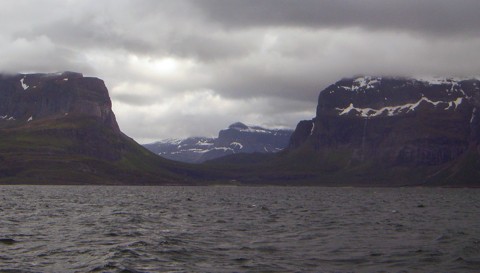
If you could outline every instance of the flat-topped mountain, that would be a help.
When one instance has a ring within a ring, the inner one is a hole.
[[[81,73],[66,72],[53,74],[21,74],[0,76],[0,183],[21,184],[188,184],[202,174],[184,165],[165,160],[149,152],[120,131],[111,107],[111,103],[105,83],[98,78],[84,77]]]
[[[301,184],[331,186],[427,186],[480,187],[480,116],[477,111],[480,106],[480,81],[476,79],[418,79],[394,77],[366,77],[344,78],[320,92],[316,114],[313,119],[299,122],[290,140],[288,148],[276,155],[232,155],[208,162],[212,166],[224,168],[235,175],[235,180],[245,183],[258,184],[272,183],[286,185],[296,185]]]
[[[289,157],[303,155],[307,157],[308,165],[324,173],[328,173],[345,184],[353,184],[404,185],[417,184],[480,185],[479,143],[480,139],[480,117],[477,113],[480,103],[480,81],[476,79],[419,79],[384,77],[359,77],[341,80],[323,90],[319,96],[316,116],[313,120],[299,122],[289,144]]]
[[[103,81],[97,78],[85,77],[82,74],[73,72],[63,72],[65,73],[47,74],[19,74],[11,76],[5,75],[0,75],[0,120],[9,121],[15,120],[28,122],[39,119],[53,119],[60,118],[64,116],[86,116],[93,117],[99,120],[104,124],[115,131],[120,131],[111,107],[111,103],[108,92]]]
[[[287,147],[293,130],[279,129],[268,129],[257,126],[248,126],[242,123],[238,122],[231,125],[226,129],[220,131],[217,138],[197,137],[192,137],[184,139],[168,139],[149,144],[145,144],[144,147],[157,154],[163,157],[174,160],[192,163],[200,163],[209,160],[232,154],[245,153],[274,153],[282,150]]]

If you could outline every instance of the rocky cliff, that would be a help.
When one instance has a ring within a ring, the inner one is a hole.
[[[240,122],[231,125],[226,129],[220,131],[217,138],[197,137],[192,137],[184,139],[169,139],[149,144],[143,145],[149,150],[163,157],[174,160],[192,163],[198,163],[232,154],[247,153],[273,153],[278,152],[287,147],[291,135],[293,131],[285,129],[269,129],[256,126],[248,126]]]
[[[357,181],[353,184],[374,182],[380,185],[396,184],[400,185],[417,184],[480,185],[479,165],[480,117],[477,113],[480,103],[480,81],[476,79],[418,79],[383,77],[356,77],[358,78],[343,79],[328,87],[319,94],[316,118],[308,121],[300,121],[289,143],[289,153],[295,155],[302,154],[310,158],[308,164],[324,173],[336,174],[344,180]]]
[[[19,184],[187,184],[200,174],[182,165],[162,159],[154,155],[126,136],[120,130],[111,107],[111,103],[105,83],[98,78],[84,77],[80,73],[66,72],[54,74],[32,74],[0,75],[0,183]]]
[[[316,116],[311,120],[301,121],[292,135],[287,149],[279,153],[236,153],[253,150],[276,151],[280,146],[266,144],[272,143],[270,137],[285,137],[289,132],[272,131],[237,123],[220,132],[217,139],[200,143],[206,152],[201,156],[209,154],[209,147],[222,147],[236,152],[203,165],[189,165],[160,158],[139,145],[120,131],[112,111],[107,89],[101,80],[82,76],[77,73],[68,72],[56,74],[0,75],[0,184],[183,184],[208,184],[212,183],[353,186],[407,186],[418,185],[433,186],[480,187],[480,81],[476,79],[417,79],[378,77],[359,77],[341,80],[322,91],[319,96]]]
[[[24,121],[28,122],[39,119],[52,119],[61,118],[67,116],[82,117],[92,117],[100,121],[106,126],[119,133],[119,128],[112,110],[108,91],[103,81],[97,78],[85,77],[82,74],[73,72],[65,72],[54,74],[19,74],[11,76],[4,75],[0,76],[0,119],[7,121]]]

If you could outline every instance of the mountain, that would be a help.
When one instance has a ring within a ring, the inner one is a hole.
[[[286,161],[302,162],[304,169],[321,173],[318,182],[357,185],[367,184],[374,185],[427,185],[480,186],[480,117],[477,113],[480,103],[480,81],[476,79],[420,79],[385,77],[358,77],[341,80],[323,90],[320,94],[315,119],[299,122],[290,141]]]
[[[145,144],[144,147],[157,154],[168,159],[185,162],[194,163],[198,163],[232,154],[245,153],[272,153],[280,151],[287,147],[293,130],[277,129],[268,129],[257,126],[248,126],[242,123],[238,122],[231,125],[226,129],[220,131],[217,138],[196,137],[192,137],[184,139],[168,139],[149,144]]]
[[[480,106],[480,81],[476,79],[418,79],[395,77],[366,77],[344,78],[320,92],[316,115],[312,120],[300,121],[291,137],[288,148],[278,154],[270,155],[249,154],[228,156],[207,162],[210,167],[218,168],[231,175],[236,182],[248,184],[310,185],[333,186],[437,186],[460,187],[480,187],[480,116],[477,110]]]
[[[341,186],[425,186],[480,187],[480,81],[476,79],[418,79],[391,77],[359,77],[342,79],[319,93],[316,115],[313,119],[299,122],[289,141],[286,149],[277,153],[268,153],[285,146],[273,140],[292,133],[235,123],[221,131],[216,139],[192,138],[187,146],[181,141],[173,142],[177,150],[201,149],[202,160],[218,151],[230,151],[230,155],[194,165],[164,159],[152,153],[122,133],[115,119],[107,89],[102,80],[71,72],[54,74],[30,74],[0,75],[0,184],[113,184],[148,185],[265,184]]]
[[[145,148],[158,155],[165,158],[177,161],[192,163],[197,163],[201,162],[201,159],[204,154],[212,149],[214,145],[214,138],[200,137],[189,137],[191,138],[179,139],[166,139],[162,140],[152,143],[146,144],[142,144]]]
[[[53,74],[30,74],[0,75],[0,184],[183,184],[196,183],[205,175],[203,171],[175,162],[162,159],[148,151],[121,132],[111,108],[111,103],[105,83],[98,78],[86,77],[79,73],[66,72]]]

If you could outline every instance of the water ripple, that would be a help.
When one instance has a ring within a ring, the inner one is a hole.
[[[70,186],[66,187],[34,186],[0,186],[0,272],[476,272],[480,265],[480,191],[460,189],[390,189],[247,187],[114,187]]]

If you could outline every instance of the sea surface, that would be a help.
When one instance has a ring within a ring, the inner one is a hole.
[[[96,186],[0,186],[0,272],[480,272],[480,189],[404,188],[332,188],[310,187],[118,187]]]

